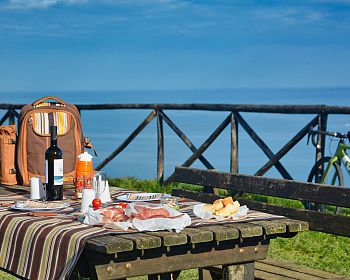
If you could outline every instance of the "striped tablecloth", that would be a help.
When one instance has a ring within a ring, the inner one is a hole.
[[[0,255],[0,267],[4,268],[22,277],[32,279],[64,279],[69,276],[84,247],[85,242],[89,237],[107,234],[108,233],[105,229],[84,225],[79,222],[72,221],[71,219],[65,219],[49,217],[32,217],[24,213],[5,211],[0,213],[0,242],[1,246]]]

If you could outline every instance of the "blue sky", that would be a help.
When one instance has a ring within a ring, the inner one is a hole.
[[[0,91],[33,90],[87,90],[154,89],[233,88],[350,87],[350,0],[287,0],[283,1],[243,0],[209,0],[197,1],[175,0],[0,0]]]

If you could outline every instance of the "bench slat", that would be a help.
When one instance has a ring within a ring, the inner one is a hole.
[[[217,188],[257,194],[267,195],[284,198],[309,201],[326,204],[336,205],[343,207],[350,207],[350,188],[337,187],[333,186],[294,181],[290,180],[262,177],[258,176],[236,174],[211,170],[203,170],[192,168],[176,167],[175,172],[174,181],[179,182],[204,186],[206,187]]]
[[[276,274],[269,273],[265,271],[260,271],[262,270],[255,269],[255,274],[254,272],[255,278],[255,280],[292,280],[296,278],[291,278],[284,276]]]
[[[303,266],[293,264],[287,261],[281,260],[271,259],[267,258],[267,259],[256,262],[257,265],[264,264],[271,265],[282,269],[286,269],[294,271],[301,272],[308,275],[315,276],[319,278],[328,279],[340,279],[349,280],[350,278],[338,275],[324,271],[319,270]]]
[[[262,263],[256,262],[255,266],[257,270],[264,271],[270,273],[287,277],[292,279],[303,280],[320,280],[320,277],[308,274],[303,274],[305,273],[299,272],[295,267],[295,269],[276,267],[276,266],[272,264]],[[326,278],[321,278],[324,279]]]

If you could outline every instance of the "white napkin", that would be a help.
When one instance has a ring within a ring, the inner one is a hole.
[[[206,204],[198,204],[193,207],[193,211],[196,216],[202,219],[204,219],[208,220],[214,218],[218,221],[233,219],[236,220],[247,215],[249,209],[248,208],[246,205],[242,206],[240,206],[238,211],[235,213],[227,217],[224,217],[212,214],[212,213],[204,208],[204,205]]]

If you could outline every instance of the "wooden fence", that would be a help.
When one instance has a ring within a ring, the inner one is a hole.
[[[327,130],[327,120],[329,115],[350,114],[350,107],[346,106],[306,105],[260,105],[238,104],[108,104],[80,105],[76,105],[80,111],[87,110],[98,110],[149,109],[151,112],[117,148],[98,165],[96,169],[100,170],[126,148],[146,126],[156,118],[157,126],[157,140],[158,144],[157,159],[157,177],[160,182],[166,184],[173,180],[173,174],[164,181],[164,139],[163,126],[165,122],[188,147],[193,153],[181,166],[186,167],[190,167],[196,160],[200,160],[207,169],[214,169],[211,163],[207,160],[203,154],[208,148],[217,138],[226,127],[230,126],[231,130],[230,165],[230,173],[238,173],[238,131],[239,127],[243,128],[256,144],[265,154],[270,159],[253,174],[262,177],[271,167],[275,166],[283,178],[292,180],[293,178],[280,161],[291,149],[307,135],[310,127],[317,127],[322,130]],[[241,112],[260,113],[283,114],[305,114],[310,115],[310,119],[301,130],[294,135],[277,153],[273,153],[266,143],[259,136],[242,116]],[[172,121],[166,113],[165,110],[218,111],[228,112],[227,116],[199,147],[196,147],[180,128]],[[0,120],[0,125],[4,124],[7,119],[10,124],[15,123],[15,119],[19,117],[19,111],[25,104],[0,104],[0,109],[7,111]],[[324,156],[325,144],[325,136],[318,134],[315,161]]]

